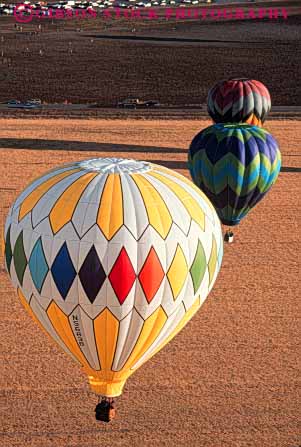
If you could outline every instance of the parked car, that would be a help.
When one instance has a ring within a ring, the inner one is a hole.
[[[29,102],[23,102],[17,101],[19,102],[10,102],[8,105],[8,107],[13,108],[30,109],[32,109],[40,107],[38,104],[34,104]]]
[[[11,100],[5,103],[9,106],[12,105],[20,104],[22,102],[18,100]]]
[[[122,101],[120,101],[117,103],[117,107],[126,108],[142,108],[159,107],[160,105],[161,104],[157,101],[152,100],[144,101],[141,100],[137,98],[129,98]]]
[[[28,104],[30,104],[41,105],[42,103],[41,99],[31,99],[25,102]]]

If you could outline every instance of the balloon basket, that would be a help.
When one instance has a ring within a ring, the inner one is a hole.
[[[233,243],[234,239],[234,234],[233,232],[229,230],[230,231],[227,231],[224,237],[224,241],[227,243]]]
[[[96,405],[95,412],[95,416],[96,420],[108,423],[109,422],[115,418],[116,414],[115,403],[113,398],[109,398],[103,397],[100,402]]]

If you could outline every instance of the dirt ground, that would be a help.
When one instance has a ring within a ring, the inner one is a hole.
[[[173,16],[168,21],[164,16],[162,7],[158,20],[114,18],[107,18],[63,20],[37,20],[23,25],[22,32],[15,29],[16,22],[14,17],[0,17],[0,55],[0,102],[15,99],[24,100],[38,98],[49,103],[68,101],[74,103],[98,103],[102,106],[115,106],[119,100],[129,97],[158,100],[161,104],[181,106],[206,103],[209,88],[219,80],[230,77],[248,77],[260,80],[269,87],[274,105],[300,106],[301,102],[300,80],[301,76],[301,14],[300,1],[284,0],[277,2],[265,2],[279,12],[278,19],[213,20],[180,18]],[[232,10],[235,17],[236,4],[229,6],[213,4],[207,10]],[[266,6],[264,2],[254,5],[250,3],[243,7],[246,17],[250,8]],[[37,28],[38,24],[42,24],[42,33],[32,34]],[[281,13],[281,8],[285,8],[290,17],[284,18]],[[189,8],[177,8],[187,12]],[[199,10],[207,7],[202,5]]]
[[[298,295],[300,280],[300,227],[301,123],[296,121],[269,121],[266,126],[278,140],[283,156],[282,171],[276,184],[268,195],[237,228],[233,245],[226,245],[222,268],[213,290],[202,309],[173,341],[129,379],[123,395],[118,401],[118,418],[110,425],[100,425],[94,418],[95,395],[90,392],[86,378],[62,352],[44,335],[22,307],[10,284],[1,259],[0,282],[1,373],[0,378],[0,447],[62,447],[137,446],[250,447],[301,447],[300,376],[300,299]],[[2,119],[0,125],[0,220],[3,225],[7,208],[26,184],[41,173],[61,163],[93,157],[118,156],[155,161],[189,176],[186,168],[187,146],[196,132],[210,123],[205,121],[63,120],[26,120]]]

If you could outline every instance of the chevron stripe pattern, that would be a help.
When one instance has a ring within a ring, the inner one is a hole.
[[[209,92],[207,106],[209,114],[215,123],[247,123],[253,125],[262,126],[271,108],[271,99],[268,89],[259,81],[248,79],[233,79],[221,81],[216,84]]]
[[[28,311],[51,337],[85,369],[93,390],[101,395],[114,396],[121,394],[126,378],[175,336],[201,306],[212,288],[221,265],[223,246],[220,222],[213,206],[206,196],[190,181],[169,169],[150,163],[110,158],[88,160],[61,167],[47,173],[27,187],[16,200],[6,221],[5,234],[6,268],[22,302]]]
[[[197,134],[190,145],[188,159],[189,169],[194,183],[204,192],[214,205],[223,224],[236,225],[265,195],[276,180],[281,166],[281,155],[276,141],[265,129],[247,124],[214,124]]]

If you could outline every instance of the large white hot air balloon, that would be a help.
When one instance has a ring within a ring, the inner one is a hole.
[[[92,390],[105,398],[105,402],[121,394],[126,379],[179,332],[204,302],[214,283],[221,265],[223,250],[221,227],[215,210],[205,195],[186,178],[166,168],[149,163],[130,160],[105,158],[88,160],[58,167],[36,180],[21,193],[11,208],[5,227],[5,246],[6,266],[12,282],[24,306],[46,331],[87,373]]]

